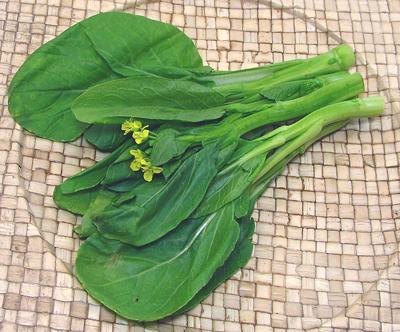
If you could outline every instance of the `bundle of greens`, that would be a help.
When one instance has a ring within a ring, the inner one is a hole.
[[[182,313],[194,307],[247,262],[251,256],[254,225],[251,215],[257,199],[288,163],[320,138],[337,130],[354,118],[377,116],[383,112],[384,105],[381,97],[356,98],[364,89],[362,75],[346,72],[356,61],[350,46],[341,45],[324,54],[308,59],[291,61],[231,72],[218,72],[204,66],[192,41],[175,27],[138,16],[114,12],[96,15],[77,24],[37,50],[24,64],[14,77],[10,87],[9,108],[12,115],[23,127],[39,136],[60,141],[71,141],[82,135],[97,148],[111,152],[104,159],[60,184],[54,190],[54,200],[59,207],[82,216],[81,225],[74,230],[84,241],[79,250],[76,262],[76,275],[89,294],[115,312],[128,319],[150,321]]]

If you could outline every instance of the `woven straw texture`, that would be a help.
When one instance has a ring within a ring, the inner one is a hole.
[[[337,330],[366,331],[400,331],[400,274],[398,245],[400,238],[400,192],[399,171],[400,149],[399,92],[400,0],[289,0],[282,3],[265,1],[183,0],[140,2],[127,5],[123,0],[0,0],[0,167],[0,331],[6,331],[238,331],[326,331]],[[56,208],[52,199],[53,186],[105,156],[82,140],[66,144],[40,139],[24,131],[11,118],[7,109],[7,84],[29,53],[73,24],[93,14],[114,9],[121,9],[176,25],[194,39],[205,61],[216,69],[239,69],[266,63],[319,54],[345,40],[358,51],[358,71],[364,75],[369,96],[380,92],[387,100],[385,115],[378,118],[353,122],[344,129],[315,144],[302,156],[293,161],[261,198],[254,213],[257,223],[254,252],[247,266],[214,292],[207,300],[186,315],[145,325],[128,322],[116,316],[89,297],[71,273],[79,241],[72,231],[79,218]]]

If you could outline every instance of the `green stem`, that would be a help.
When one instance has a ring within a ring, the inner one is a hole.
[[[297,134],[302,133],[277,150],[266,162],[265,165],[259,174],[256,180],[262,177],[294,151],[317,140],[323,131],[323,128],[332,124],[362,117],[371,117],[380,115],[384,109],[384,98],[377,96],[361,99],[357,99],[343,102],[327,106],[309,115],[292,125],[279,135],[292,136],[292,131]]]
[[[335,80],[331,83],[305,96],[292,100],[270,104],[263,104],[260,102],[255,102],[243,107],[259,109],[259,111],[236,120],[232,122],[224,123],[202,127],[200,130],[194,131],[180,137],[182,141],[195,143],[214,139],[228,135],[233,134],[240,136],[255,129],[269,124],[287,121],[306,115],[320,108],[333,103],[342,101],[356,96],[364,90],[363,80],[360,74],[356,73],[348,75],[341,79]]]
[[[297,60],[292,60],[278,63],[270,64],[258,67],[238,70],[232,71],[215,71],[203,76],[196,78],[197,81],[204,82],[210,81],[214,82],[215,86],[220,86],[239,83],[250,82],[262,79],[268,77],[272,75],[278,71],[292,67],[298,65],[305,60],[299,59],[295,59]]]
[[[287,121],[310,113],[326,105],[337,102],[346,100],[356,96],[364,90],[363,79],[359,73],[355,73],[342,79],[337,80],[305,96],[292,100],[284,102],[278,102],[273,108],[269,107],[267,110],[258,112],[238,121],[236,128],[241,136],[241,135],[258,127],[273,123]]]
[[[242,82],[224,85],[214,88],[219,92],[228,98],[237,98],[240,96],[245,97],[253,95],[263,89],[269,88],[276,85],[284,82],[304,79],[340,71],[346,70],[355,64],[355,56],[351,47],[345,44],[337,47],[326,53],[304,60],[298,64],[278,71],[266,77],[250,82]]]
[[[272,168],[265,174],[254,181],[251,187],[251,200],[254,201],[265,192],[266,189],[274,178],[283,172],[288,162],[304,152],[309,146],[319,139],[332,133],[345,126],[349,121],[340,121],[327,126],[323,129],[315,140],[309,142],[305,145],[299,148],[288,155],[281,162],[277,164]]]

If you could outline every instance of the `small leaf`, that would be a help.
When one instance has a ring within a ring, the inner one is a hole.
[[[159,132],[156,137],[152,142],[152,149],[150,157],[152,164],[157,165],[162,165],[168,162],[174,158],[182,155],[190,145],[190,142],[187,142],[179,140],[179,132],[175,130],[171,129],[164,129]]]
[[[308,80],[291,81],[282,83],[263,90],[259,93],[265,97],[272,100],[277,101],[282,101],[295,99],[301,97],[310,93],[314,91],[323,86],[323,81],[318,79],[306,79]]]
[[[115,149],[123,143],[127,138],[127,136],[124,136],[120,125],[93,125],[87,129],[84,134],[84,138],[90,143],[100,150],[105,151],[110,151]]]

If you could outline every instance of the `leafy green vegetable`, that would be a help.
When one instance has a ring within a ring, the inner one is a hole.
[[[82,284],[90,293],[93,297],[125,318],[143,321],[150,321],[159,319],[173,313],[183,306],[208,283],[217,268],[224,263],[234,248],[239,235],[239,227],[234,218],[232,205],[227,205],[218,212],[204,218],[194,219],[181,224],[178,228],[161,239],[149,245],[138,248],[105,238],[98,233],[91,236],[80,247],[76,262],[76,274]]]
[[[335,72],[335,73],[313,78],[294,81],[290,81],[261,90],[260,94],[269,99],[276,101],[281,101],[290,100],[298,98],[305,96],[314,91],[318,89],[335,81],[345,78],[351,74],[344,72]]]
[[[170,128],[166,128],[158,133],[156,138],[151,142],[152,146],[151,159],[154,165],[162,165],[173,159],[174,157],[182,155],[187,149],[190,145],[190,141],[183,141],[176,138],[180,134],[177,130]]]
[[[71,177],[57,187],[56,190],[64,194],[69,194],[94,187],[100,183],[105,177],[108,166],[112,164],[125,150],[129,148],[132,143],[127,141],[112,153],[91,167]]]
[[[107,169],[104,177],[101,184],[107,185],[114,184],[131,178],[136,179],[138,178],[137,174],[132,172],[130,168],[130,164],[132,160],[132,156],[130,150],[137,146],[131,143],[130,147],[126,149],[110,164]]]
[[[59,207],[83,216],[81,224],[74,231],[86,240],[79,249],[76,264],[76,274],[85,289],[96,299],[123,317],[143,321],[150,321],[187,311],[200,302],[249,260],[252,250],[251,238],[255,228],[251,213],[258,198],[274,178],[281,173],[289,161],[306,150],[313,142],[345,125],[350,119],[380,115],[383,110],[383,98],[354,99],[364,88],[361,75],[346,72],[355,62],[354,52],[348,45],[341,45],[317,57],[231,72],[216,72],[204,66],[193,42],[175,27],[138,16],[115,12],[96,15],[77,24],[37,50],[18,71],[10,86],[9,108],[12,115],[22,126],[40,136],[63,141],[73,140],[81,135],[97,148],[111,153],[101,161],[67,180],[54,189],[54,200]]]
[[[295,81],[312,78],[318,76],[346,70],[355,64],[355,57],[354,52],[350,46],[342,44],[323,54],[307,59],[296,65],[286,67],[266,77],[250,82],[242,82],[223,85],[215,88],[219,92],[227,98],[227,100],[236,99],[240,96],[244,98],[248,97],[267,89],[270,89],[286,82]]]
[[[60,208],[79,215],[84,215],[87,210],[92,202],[97,196],[99,189],[100,191],[100,186],[96,186],[91,188],[78,191],[67,194],[63,194],[59,187],[56,187],[53,194],[53,199],[57,206]]]
[[[93,16],[73,26],[51,41],[42,46],[28,58],[12,80],[9,91],[9,109],[11,114],[21,126],[39,136],[60,141],[71,141],[80,136],[89,125],[77,121],[71,110],[71,104],[82,92],[99,83],[127,76],[157,75],[169,77],[191,76],[191,71],[202,70],[202,61],[192,41],[176,27],[146,18],[125,13],[109,12]]]

